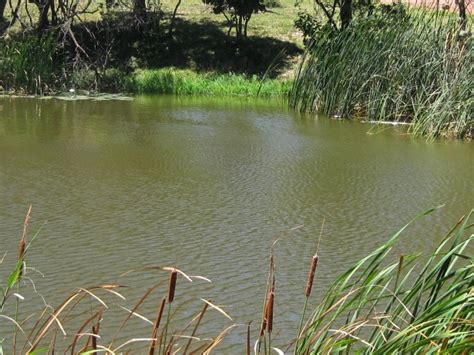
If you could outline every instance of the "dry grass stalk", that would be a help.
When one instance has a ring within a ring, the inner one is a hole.
[[[205,303],[203,309],[199,315],[196,324],[183,352],[183,354],[186,354],[190,346],[192,341],[196,334],[198,328],[209,306],[208,303]]]

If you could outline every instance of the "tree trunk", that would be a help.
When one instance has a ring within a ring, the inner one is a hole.
[[[466,11],[465,0],[458,0],[455,2],[457,2],[459,13],[460,30],[465,31],[466,29],[467,22]]]
[[[4,13],[7,2],[7,0],[0,0],[0,23],[4,21],[5,20],[4,17]]]
[[[352,0],[343,0],[342,3],[340,11],[341,28],[344,29],[348,27],[352,19]]]
[[[146,4],[145,0],[135,0],[134,3],[134,9],[133,11],[136,18],[140,21],[144,21],[146,18],[146,13],[147,9],[146,8]]]
[[[244,28],[244,37],[247,37],[248,24],[250,20],[251,16],[252,15],[248,15],[245,19]]]
[[[106,3],[106,9],[109,10],[115,5],[115,1],[113,0],[106,0],[105,5]]]
[[[242,19],[243,20],[241,15],[239,15],[238,18],[238,22],[236,28],[237,34],[237,38],[241,38],[242,36],[243,23]]]
[[[178,9],[181,4],[182,0],[178,0],[178,1],[174,9],[171,20],[169,30],[169,35],[171,36],[174,29],[174,26],[177,13]]]
[[[46,29],[49,25],[48,13],[49,13],[50,4],[49,0],[40,0],[37,4],[40,14],[39,18],[38,27],[41,30]]]

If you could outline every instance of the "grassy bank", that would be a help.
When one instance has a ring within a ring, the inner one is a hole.
[[[230,96],[253,97],[286,97],[292,85],[291,81],[280,79],[260,79],[256,76],[247,76],[239,74],[197,73],[192,71],[186,70],[160,69],[162,70],[139,70],[134,74],[130,83],[131,90],[136,93],[153,94],[191,95],[212,96]]]
[[[412,122],[411,131],[416,134],[432,137],[444,136],[460,138],[473,137],[474,131],[474,41],[467,31],[460,31],[456,15],[445,12],[433,12],[401,9],[379,14],[370,19],[353,23],[347,30],[338,32],[322,31],[315,35],[313,43],[309,45],[291,94],[291,105],[303,111],[320,111],[328,115],[336,115],[346,118],[364,117],[371,120]]]
[[[305,289],[301,284],[301,292],[305,299],[301,316],[301,325],[292,344],[288,345],[286,352],[299,354],[340,353],[378,354],[395,353],[467,353],[472,350],[474,303],[474,260],[467,252],[474,238],[472,218],[474,210],[460,220],[441,240],[437,248],[429,255],[392,255],[391,251],[410,225],[430,214],[432,209],[418,216],[398,231],[385,243],[337,277],[309,317],[305,316],[308,310],[309,300],[318,283],[318,263],[324,263],[324,255],[312,256]],[[152,272],[166,276],[152,284],[134,305],[122,305],[126,289],[117,284],[110,284],[78,289],[66,297],[64,302],[52,310],[48,308],[39,316],[20,316],[19,307],[24,300],[20,288],[29,285],[32,269],[25,264],[38,233],[29,240],[27,233],[31,210],[31,206],[25,220],[16,264],[2,288],[0,319],[11,324],[13,329],[0,344],[0,349],[13,349],[13,353],[49,353],[66,349],[66,352],[89,354],[99,351],[111,354],[130,351],[152,354],[184,353],[218,353],[218,347],[226,335],[236,327],[245,327],[247,335],[241,342],[242,353],[250,354],[253,347],[256,354],[271,354],[277,333],[272,320],[279,309],[275,300],[281,291],[275,283],[276,276],[274,248],[277,247],[278,239],[273,243],[269,257],[270,265],[267,284],[262,287],[263,304],[261,319],[255,319],[256,326],[236,324],[225,310],[206,299],[198,300],[199,311],[194,315],[182,307],[190,304],[184,283],[211,282],[203,276],[192,276],[174,267],[149,266],[138,270],[132,270],[121,276]],[[200,337],[201,328],[209,321],[208,311],[218,312],[229,321],[229,326],[210,339]],[[139,326],[141,337],[125,340],[119,336],[126,328]],[[112,326],[108,316],[114,307],[125,312],[124,320]],[[177,328],[174,319],[178,312],[187,314],[190,320],[184,328]],[[153,303],[156,313],[144,314],[144,303]],[[107,333],[106,329],[111,325],[114,331]]]
[[[69,30],[52,27],[41,32],[34,27],[38,15],[33,4],[29,15],[20,7],[20,20],[28,22],[31,16],[33,22],[26,30],[19,26],[19,21],[0,35],[0,90],[29,94],[51,94],[68,91],[72,88],[94,92],[131,92],[188,95],[272,96],[286,96],[288,89],[288,81],[302,51],[302,36],[293,26],[298,10],[291,0],[283,0],[276,2],[265,12],[254,14],[249,25],[249,37],[236,40],[234,33],[228,33],[228,25],[223,15],[215,15],[210,7],[199,0],[182,3],[177,12],[173,30],[170,30],[172,15],[177,2],[170,0],[158,4],[150,3],[146,21],[138,28],[128,3],[118,3],[113,8],[106,10],[93,4],[89,12],[79,14]],[[7,4],[7,20],[11,9]]]

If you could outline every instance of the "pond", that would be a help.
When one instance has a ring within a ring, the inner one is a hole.
[[[190,320],[190,312],[201,308],[199,298],[210,299],[228,312],[237,323],[258,322],[264,295],[270,248],[275,238],[282,237],[275,250],[277,273],[275,344],[281,346],[295,335],[304,298],[303,293],[309,260],[319,247],[320,262],[315,282],[315,295],[321,294],[337,274],[378,246],[413,217],[426,209],[444,204],[442,208],[410,228],[397,246],[394,254],[430,251],[451,226],[474,206],[474,143],[458,141],[427,141],[411,137],[400,130],[376,127],[361,123],[302,116],[288,110],[282,102],[160,97],[137,97],[132,100],[76,101],[0,98],[0,252],[9,251],[0,272],[3,281],[15,259],[24,216],[29,204],[34,205],[30,236],[42,225],[40,234],[29,254],[28,264],[42,273],[31,272],[38,290],[51,305],[58,305],[72,291],[80,287],[116,282],[130,287],[122,292],[130,297],[125,303],[130,309],[147,288],[168,276],[155,270],[142,270],[120,277],[126,271],[149,265],[173,265],[192,275],[202,275],[212,279],[212,284],[197,280],[190,286],[179,278],[177,298],[197,300],[176,321]],[[221,348],[223,352],[244,352],[243,327],[230,334]],[[205,335],[214,336],[230,322],[215,311],[203,325]],[[138,320],[136,329],[126,329],[120,337],[149,336],[149,325]],[[43,302],[32,296],[21,304],[25,313],[37,311]],[[153,320],[160,299],[157,294],[142,313]],[[117,325],[126,313],[122,311],[103,322]]]

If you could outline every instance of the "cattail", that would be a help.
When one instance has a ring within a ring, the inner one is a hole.
[[[18,261],[23,260],[23,258],[25,254],[26,246],[26,238],[21,237],[23,238],[20,239],[19,246],[18,257]]]
[[[177,276],[177,271],[174,269],[173,269],[170,275],[169,289],[168,298],[168,302],[171,303],[172,303],[174,299],[176,286]]]
[[[404,255],[400,255],[399,260],[399,262],[397,272],[397,277],[399,276],[402,270],[404,259]]]
[[[20,271],[19,275],[22,276],[23,272],[23,263],[26,250],[26,236],[29,220],[31,215],[32,207],[31,205],[30,205],[26,216],[24,221],[23,228],[23,232],[21,238],[20,237],[18,256],[18,261],[22,263],[21,268],[20,266]]]
[[[22,263],[21,264],[19,274],[20,278],[23,274],[23,271],[24,257],[26,249],[26,238],[24,237],[23,236],[20,240],[19,247],[18,258],[18,262]]]
[[[159,326],[161,321],[166,301],[164,297],[160,303],[160,307],[157,316],[157,318],[154,325],[152,333],[152,339],[151,345],[149,351],[149,355],[154,355],[156,346],[158,331]]]
[[[246,353],[247,355],[251,355],[251,322],[249,322],[247,326],[247,330],[246,347]]]
[[[305,296],[308,298],[311,294],[314,278],[319,258],[317,254],[312,257],[310,269],[308,275],[308,277],[305,292]]]
[[[267,328],[267,316],[266,312],[267,306],[266,304],[263,320],[262,318],[262,323],[259,335],[259,337],[262,337],[264,335],[265,331]]]
[[[99,330],[99,325],[95,326],[92,326],[92,333],[93,335],[91,336],[92,348],[93,350],[97,350],[98,349],[97,344],[97,338]],[[92,352],[93,355],[95,355],[98,353],[96,352]]]
[[[272,333],[273,327],[273,318],[274,298],[274,292],[270,292],[268,298],[266,313],[267,325],[266,324],[268,333]]]

